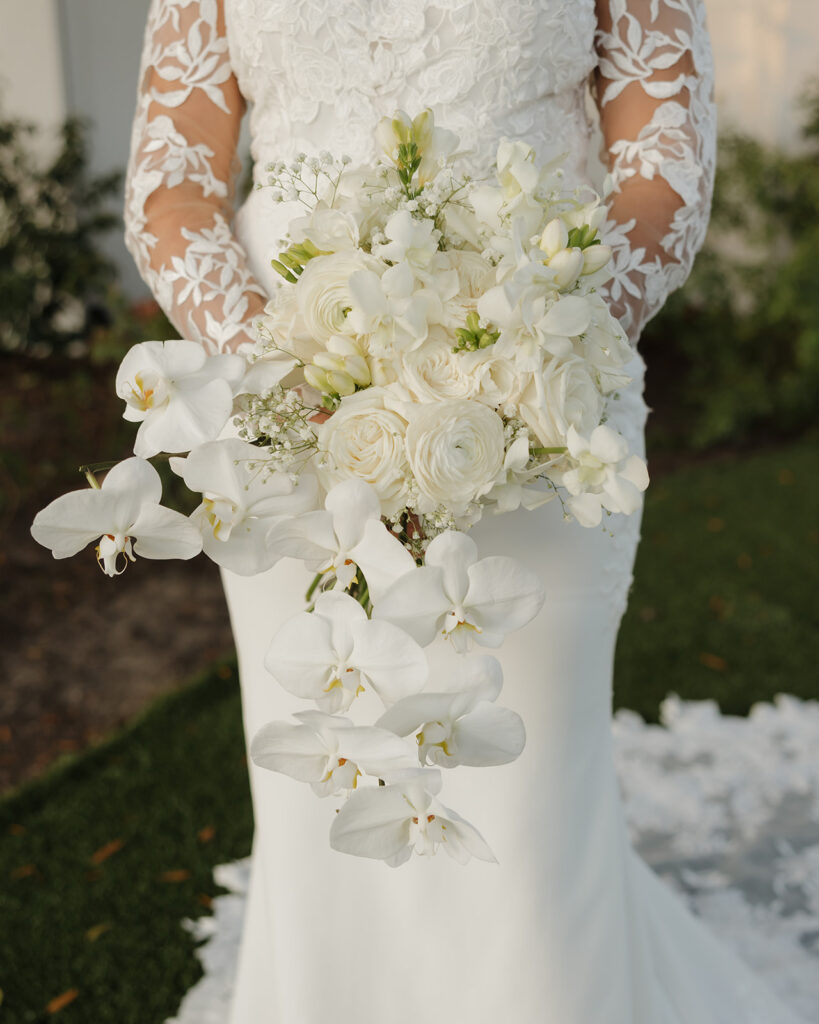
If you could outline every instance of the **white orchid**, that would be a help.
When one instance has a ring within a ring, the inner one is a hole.
[[[381,504],[375,490],[363,480],[349,479],[334,486],[327,494],[324,511],[306,513],[295,518],[274,524],[268,537],[268,545],[280,554],[302,559],[314,572],[335,574],[338,586],[345,590],[356,578],[356,566],[360,567],[366,579],[372,599],[376,601],[395,580],[415,567],[415,560],[381,521]]]
[[[318,595],[313,612],[303,612],[286,621],[274,636],[265,659],[267,669],[285,689],[299,697],[315,700],[322,709],[331,713],[347,709],[361,692],[371,687],[386,706],[421,689],[428,674],[427,659],[419,645],[400,628],[388,622],[370,619],[358,601],[344,593],[328,592]]]
[[[568,460],[570,468],[555,471],[555,481],[563,485],[569,492],[568,508],[581,525],[591,527],[598,526],[602,518],[602,510],[631,514],[641,506],[641,492],[647,488],[649,480],[645,462],[637,455],[628,455],[628,444],[623,437],[603,423],[593,430],[587,440],[571,426],[567,432]]]
[[[443,316],[443,307],[439,293],[431,288],[418,288],[416,279],[408,263],[403,262],[387,268],[380,276],[370,269],[357,270],[349,277],[350,307],[347,323],[353,332],[367,337],[369,351],[374,355],[410,350],[422,344],[428,335],[430,323],[440,322]],[[457,274],[453,276],[457,291]]]
[[[196,527],[184,516],[160,505],[162,485],[159,475],[150,463],[133,456],[109,470],[101,487],[76,490],[58,498],[37,514],[31,528],[32,535],[37,542],[51,549],[55,558],[70,557],[94,541],[99,540],[96,550],[98,564],[109,577],[120,574],[137,555],[151,559],[190,558],[201,552],[202,539]]]
[[[545,490],[526,486],[540,474],[543,463],[530,468],[530,437],[525,429],[508,447],[505,454],[503,466],[487,496],[487,501],[495,503],[494,510],[497,514],[513,511],[521,507],[532,510],[552,500],[557,496],[554,489]]]
[[[469,823],[434,799],[441,786],[439,771],[426,771],[407,781],[385,786],[361,788],[352,793],[333,821],[330,831],[331,848],[352,855],[383,860],[390,866],[396,867],[406,862],[414,852],[422,856],[434,855],[439,847],[459,863],[465,864],[472,856],[495,864],[496,859],[480,833]]]
[[[403,209],[391,214],[384,227],[384,233],[390,241],[373,246],[373,253],[382,259],[394,264],[406,262],[417,276],[424,276],[437,252],[440,233],[431,220],[414,218],[409,210]]]
[[[265,724],[254,736],[250,745],[250,756],[254,763],[263,768],[285,774],[297,780],[309,783],[316,794],[321,797],[356,788],[361,775],[385,778],[396,772],[404,772],[417,766],[417,760],[408,749],[406,743],[393,732],[373,726],[355,726],[349,719],[315,710],[295,713],[298,724],[276,721]]]
[[[525,744],[525,729],[519,715],[494,703],[502,688],[502,673],[500,665],[495,658],[485,655],[458,659],[454,675],[440,692],[424,692],[402,699],[383,714],[376,724],[403,737],[415,733],[420,764],[434,764],[448,768],[463,765],[479,767],[505,764],[517,759]]]
[[[116,392],[127,403],[123,416],[128,421],[141,422],[134,447],[137,457],[148,458],[161,452],[186,452],[196,445],[217,438],[231,414],[235,389],[247,371],[247,362],[242,356],[227,354],[208,355],[199,343],[186,340],[172,340],[164,342],[150,341],[134,345],[123,359],[116,376]]]
[[[311,473],[303,473],[296,484],[287,473],[266,471],[263,449],[236,438],[227,438],[197,446],[187,458],[171,459],[172,467],[190,489],[203,495],[203,502],[190,518],[202,530],[204,551],[215,563],[241,575],[253,575],[271,568],[280,556],[267,545],[267,536],[273,524],[281,519],[315,509],[318,497],[317,479]]]
[[[479,560],[476,543],[468,535],[455,531],[446,531],[433,539],[427,548],[424,566],[416,568],[400,577],[375,605],[374,616],[397,624],[424,646],[430,643],[439,632],[448,636],[458,651],[468,651],[471,641],[487,647],[499,647],[507,633],[519,629],[538,614],[545,597],[539,578],[513,559],[502,556],[492,556]]]

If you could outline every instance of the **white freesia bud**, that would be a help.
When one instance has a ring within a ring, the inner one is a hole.
[[[583,252],[583,267],[582,272],[583,276],[592,274],[603,268],[610,261],[612,254],[612,248],[607,245],[601,244],[587,247]]]
[[[327,372],[327,377],[332,393],[343,397],[353,395],[356,389],[355,382],[351,376],[345,371],[331,371]]]
[[[304,377],[308,384],[323,394],[330,394],[332,390],[326,372],[311,363],[304,367]]]
[[[584,269],[584,252],[577,248],[564,248],[548,259],[548,267],[555,272],[554,282],[558,288],[567,288],[574,284]]]
[[[561,218],[553,218],[544,229],[538,246],[545,252],[548,257],[552,257],[558,252],[566,248],[568,243],[568,230],[565,224]]]
[[[345,361],[342,356],[328,352],[320,352],[314,358],[313,363],[321,369],[328,372],[344,372],[345,368]]]
[[[358,386],[365,387],[371,383],[371,377],[370,370],[365,357],[357,354],[355,355],[350,355],[345,358],[345,372],[351,376]]]

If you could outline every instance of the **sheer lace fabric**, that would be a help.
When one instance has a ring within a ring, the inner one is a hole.
[[[326,0],[153,0],[147,25],[127,181],[126,240],[144,278],[180,333],[216,350],[233,349],[252,338],[252,319],[263,309],[265,290],[232,230],[236,143],[246,101],[250,101],[254,180],[263,185],[267,161],[324,148],[372,160],[372,128],[376,118],[400,106],[410,110],[433,104],[441,122],[458,132],[476,173],[486,173],[500,136],[530,139],[542,159],[565,152],[568,172],[583,182],[591,130],[583,98],[592,76],[614,185],[606,234],[617,251],[610,295],[633,340],[670,291],[684,282],[707,225],[715,152],[712,68],[702,0],[520,0],[502,5],[495,0],[352,0],[340,5]],[[270,202],[263,190],[251,199]]]

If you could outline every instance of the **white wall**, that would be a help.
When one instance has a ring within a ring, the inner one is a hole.
[[[55,128],[65,117],[66,105],[56,0],[0,0],[0,104],[5,113],[32,121],[49,129]],[[42,143],[45,152],[51,152],[53,141]]]
[[[735,126],[773,144],[789,147],[797,145],[799,137],[799,119],[796,102],[811,76],[819,77],[819,0],[705,0],[716,65],[716,92],[722,126]]]

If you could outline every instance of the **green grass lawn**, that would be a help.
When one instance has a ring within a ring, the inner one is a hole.
[[[252,828],[236,681],[233,667],[225,664],[183,691],[158,702],[124,732],[92,752],[60,763],[45,777],[0,803],[0,1019],[6,1024],[37,1024],[57,1019],[63,1024],[157,1024],[175,1012],[182,995],[200,975],[190,936],[180,928],[180,919],[204,913],[215,890],[212,866],[248,854]],[[617,652],[616,703],[656,718],[658,702],[672,690],[687,698],[716,697],[725,711],[740,712],[780,691],[816,698],[817,639],[816,606],[819,474],[814,444],[800,442],[762,455],[686,469],[661,479],[649,492],[635,583]]]

